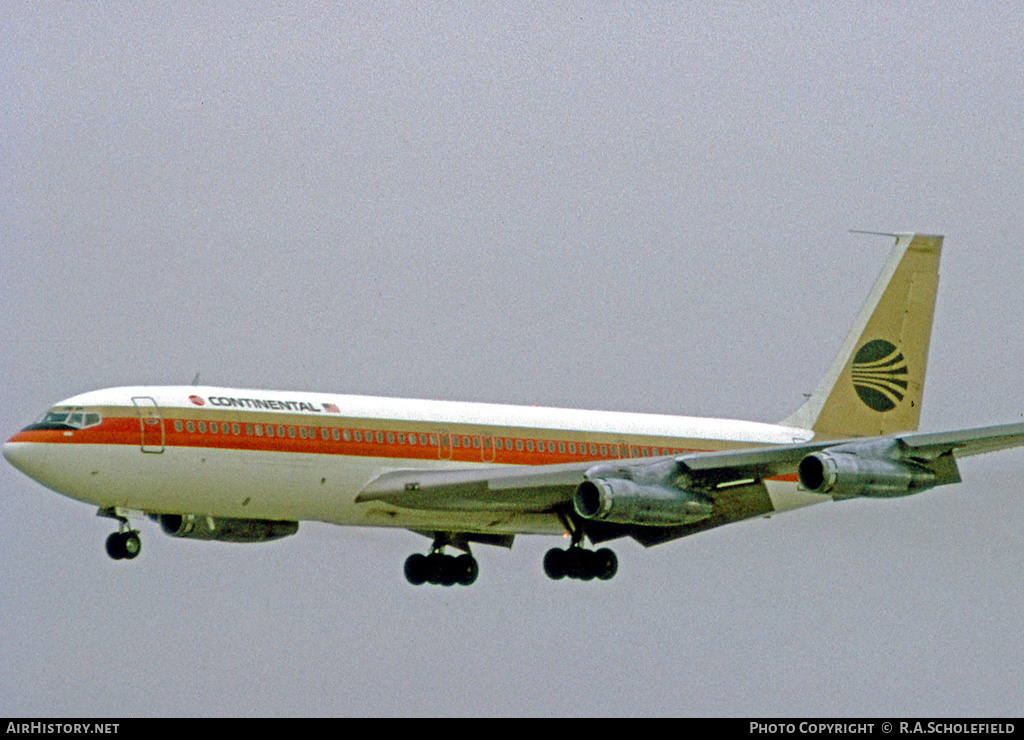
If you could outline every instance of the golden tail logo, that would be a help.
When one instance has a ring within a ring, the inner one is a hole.
[[[883,435],[915,430],[918,426],[938,280],[938,269],[943,236],[921,234],[899,234],[892,252],[846,339],[822,382],[806,403],[782,423],[813,430],[817,436],[838,438]]]
[[[869,407],[879,412],[886,412],[892,410],[903,400],[908,389],[908,368],[903,354],[892,344],[885,340],[877,339],[864,344],[854,357],[852,368],[852,380],[856,391],[861,400]]]

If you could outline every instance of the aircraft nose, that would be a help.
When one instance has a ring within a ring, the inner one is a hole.
[[[2,448],[3,456],[17,469],[29,476],[35,478],[45,464],[45,450],[42,445],[25,442],[17,442],[12,439],[5,442]]]

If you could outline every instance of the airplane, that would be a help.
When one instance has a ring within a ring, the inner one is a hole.
[[[410,584],[471,585],[480,572],[471,544],[511,547],[516,534],[567,535],[569,546],[546,551],[542,566],[549,579],[610,580],[618,571],[617,555],[603,543],[627,536],[648,547],[731,523],[831,500],[898,497],[961,481],[957,461],[963,457],[1024,445],[1024,423],[935,433],[918,432],[943,236],[900,232],[882,272],[821,384],[794,413],[777,424],[664,415],[197,386],[136,386],[86,392],[61,401],[2,445],[4,458],[29,477],[60,494],[98,507],[98,514],[119,522],[105,546],[114,560],[132,560],[140,554],[142,538],[130,519],[150,518],[173,537],[242,543],[271,541],[297,533],[300,521],[408,529],[432,539],[429,552],[409,555],[403,570]]]

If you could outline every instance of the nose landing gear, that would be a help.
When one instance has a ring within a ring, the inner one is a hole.
[[[106,539],[106,550],[109,556],[115,560],[128,559],[135,559],[141,550],[141,541],[137,531],[132,530],[124,532],[114,532]]]
[[[141,541],[138,530],[131,529],[130,524],[127,518],[119,514],[113,509],[100,509],[96,515],[116,519],[119,523],[119,530],[108,536],[105,546],[108,556],[115,560],[130,560],[136,558],[141,550]]]

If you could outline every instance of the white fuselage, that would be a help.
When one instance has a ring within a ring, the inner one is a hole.
[[[326,522],[343,525],[387,526],[429,531],[454,531],[507,534],[564,532],[564,524],[552,514],[404,510],[378,501],[356,503],[356,497],[370,481],[388,471],[542,465],[658,456],[808,441],[814,434],[804,429],[750,422],[643,414],[189,386],[116,388],[86,393],[61,402],[40,422],[18,433],[4,445],[4,455],[24,473],[61,494],[101,507],[153,513],[191,513],[217,517]],[[766,481],[775,511],[821,501],[822,497],[798,492],[795,480]]]

